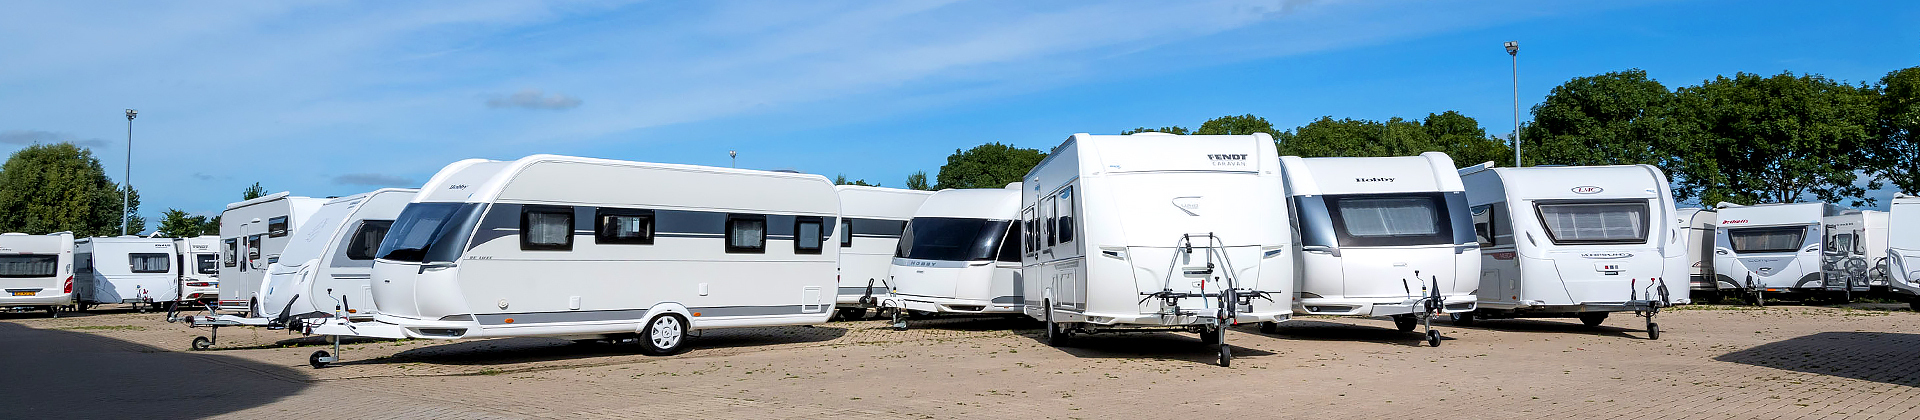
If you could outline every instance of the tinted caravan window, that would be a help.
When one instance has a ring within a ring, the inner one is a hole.
[[[394,221],[382,220],[365,220],[351,236],[345,255],[351,260],[370,260],[374,258],[378,247],[390,229]]]
[[[217,256],[213,254],[195,254],[196,260],[196,269],[199,274],[218,274],[218,269]]]
[[[843,217],[841,225],[841,234],[840,243],[842,247],[850,247],[852,244],[852,219]]]
[[[223,249],[222,256],[225,267],[234,267],[237,265],[238,247],[238,238],[223,239]]]
[[[912,220],[902,238],[897,256],[913,259],[950,261],[965,261],[995,259],[999,245],[1011,222],[1003,220],[995,220],[960,218],[919,217]]]
[[[1603,243],[1645,243],[1648,234],[1649,206],[1644,199],[1620,202],[1542,203],[1536,205],[1541,221],[1551,240],[1557,244]]]
[[[251,235],[247,237],[247,252],[250,265],[259,261],[261,257],[262,239],[262,235]]]
[[[571,250],[573,243],[573,226],[574,212],[572,208],[564,207],[527,206],[522,208],[521,230],[521,250]]]
[[[1340,246],[1402,246],[1448,244],[1453,243],[1452,229],[1443,198],[1436,194],[1384,194],[1329,196],[1325,197]]]
[[[268,229],[268,235],[271,237],[283,237],[287,235],[289,230],[288,218],[287,215],[269,218]]]
[[[1496,245],[1495,234],[1497,227],[1492,205],[1475,206],[1471,210],[1472,219],[1474,226],[1476,242],[1483,247],[1490,247]]]
[[[765,216],[757,215],[729,215],[727,222],[727,234],[726,253],[764,253],[767,234],[767,224]]]
[[[596,210],[596,244],[653,244],[655,231],[654,213],[650,210],[600,208]]]
[[[18,278],[51,277],[55,276],[58,263],[58,255],[0,255],[0,278]]]
[[[798,254],[821,254],[824,241],[824,220],[818,217],[800,217],[796,219],[794,231],[794,252]]]
[[[129,255],[129,260],[132,273],[164,273],[168,272],[171,258],[170,254],[158,253],[134,253]]]
[[[1776,227],[1729,228],[1727,234],[1732,250],[1739,253],[1761,253],[1796,252],[1803,243],[1807,228],[1800,226]]]
[[[473,223],[486,206],[476,203],[442,203],[409,203],[394,222],[375,253],[378,259],[408,262],[452,262],[462,253]]]

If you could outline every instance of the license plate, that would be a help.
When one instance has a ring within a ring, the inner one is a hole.
[[[11,292],[12,296],[34,296],[38,295],[36,291],[14,291],[16,292]]]

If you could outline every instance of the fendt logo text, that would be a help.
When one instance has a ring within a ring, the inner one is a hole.
[[[1247,154],[1208,154],[1207,156],[1214,166],[1247,166],[1246,161],[1249,155]]]

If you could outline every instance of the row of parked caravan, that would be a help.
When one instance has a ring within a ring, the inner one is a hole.
[[[0,234],[0,287],[6,292],[0,295],[0,309],[44,310],[49,316],[57,317],[64,311],[86,310],[96,305],[130,305],[139,310],[168,310],[190,304],[210,302],[218,291],[216,236],[188,238],[148,238],[133,236],[76,238],[69,231],[40,235],[17,233]]]
[[[1722,202],[1716,209],[1683,211],[1694,242],[1703,245],[1695,249],[1691,291],[1714,303],[1729,297],[1741,297],[1756,305],[1770,298],[1801,300],[1846,301],[1865,296],[1905,301],[1920,311],[1920,267],[1909,267],[1908,260],[1920,257],[1920,197],[1896,196],[1887,211],[1851,210],[1824,203],[1801,203],[1742,206]]]

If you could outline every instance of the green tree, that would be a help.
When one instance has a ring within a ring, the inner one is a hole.
[[[1915,138],[1916,132],[1920,132],[1920,67],[1911,67],[1891,72],[1881,79],[1877,88],[1880,92],[1877,109],[1877,120],[1874,146],[1870,153],[1874,158],[1867,172],[1887,181],[1903,194],[1920,195],[1920,138]]]
[[[1877,188],[1877,181],[1864,187],[1854,183],[1869,165],[1867,153],[1876,114],[1873,91],[1814,75],[1795,75],[1789,72],[1769,77],[1746,73],[1717,77],[1698,86],[1682,88],[1677,95],[1674,110],[1679,128],[1674,147],[1679,176],[1673,176],[1676,198],[1698,197],[1703,204],[1724,201],[1741,204],[1797,202],[1810,195],[1822,201],[1838,203],[1849,199],[1855,206],[1873,201],[1863,197],[1867,188]]]
[[[1432,143],[1433,148],[1446,153],[1453,158],[1456,165],[1462,167],[1480,164],[1486,162],[1499,162],[1511,159],[1512,153],[1511,147],[1505,142],[1489,136],[1476,120],[1454,111],[1449,110],[1439,114],[1431,114],[1421,123]]]
[[[189,238],[204,235],[217,234],[217,224],[212,224],[213,230],[207,230],[209,223],[208,216],[193,215],[181,210],[170,208],[162,214],[161,223],[156,232],[160,237],[181,238]]]
[[[1648,79],[1645,70],[1630,70],[1576,78],[1554,88],[1542,103],[1532,108],[1534,121],[1523,129],[1523,159],[1530,164],[1595,165],[1652,164],[1670,168],[1673,143],[1664,140],[1672,136],[1668,116],[1675,94],[1658,82]]]
[[[869,183],[862,179],[849,181],[844,174],[836,175],[834,182],[835,185],[846,185],[869,186],[879,187],[880,185],[876,183]]]
[[[933,190],[932,186],[929,185],[925,171],[917,171],[906,178],[905,184],[908,189],[927,191]]]
[[[1235,116],[1225,116],[1212,119],[1203,123],[1193,134],[1200,135],[1248,135],[1259,132],[1263,132],[1272,135],[1279,134],[1266,119],[1250,114]]]
[[[122,221],[121,188],[109,179],[97,159],[87,149],[68,143],[30,145],[14,153],[0,168],[0,230],[36,234],[70,231],[80,236],[103,236],[118,235]],[[128,212],[138,214],[138,195],[136,190],[130,194]],[[135,217],[129,224],[129,233],[144,226],[144,220]]]
[[[1191,133],[1187,128],[1176,126],[1165,126],[1155,129],[1151,129],[1144,127],[1139,127],[1121,132],[1120,135],[1127,135],[1140,133],[1153,132],[1165,133],[1181,135],[1186,135]]]
[[[218,235],[220,231],[221,215],[215,215],[205,219],[200,229],[202,235]]]
[[[142,233],[145,229],[146,220],[143,216],[139,215],[140,197],[140,193],[136,190],[126,191],[125,195],[129,204],[126,208],[126,218],[124,219],[127,225],[126,233],[130,235],[134,235]],[[113,224],[117,227],[118,223]],[[118,234],[117,230],[113,233]]]
[[[1018,148],[996,142],[980,145],[968,150],[958,150],[947,158],[947,163],[940,168],[937,175],[938,189],[957,188],[1001,188],[1008,184],[1021,181],[1026,173],[1045,158],[1046,154],[1035,149]]]
[[[258,198],[266,195],[267,191],[262,187],[260,183],[256,182],[244,190],[242,201]]]

